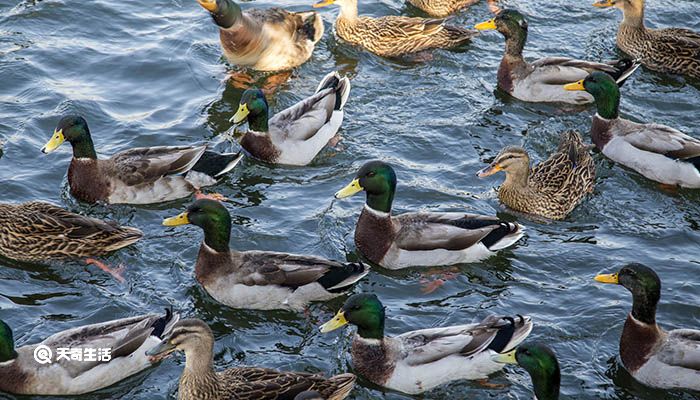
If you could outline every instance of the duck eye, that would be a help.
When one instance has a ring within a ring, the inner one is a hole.
[[[373,171],[370,171],[367,175],[367,177],[373,177],[377,174]]]

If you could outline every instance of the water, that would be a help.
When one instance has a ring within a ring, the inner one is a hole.
[[[314,254],[339,259],[356,259],[351,235],[363,200],[359,197],[335,203],[332,196],[366,160],[381,158],[394,164],[400,180],[394,210],[468,210],[517,220],[528,226],[527,235],[518,245],[482,263],[461,266],[457,277],[427,296],[421,292],[422,271],[391,272],[377,269],[357,289],[377,292],[389,310],[388,333],[395,334],[411,329],[469,322],[491,313],[529,313],[537,324],[530,338],[550,343],[560,358],[564,399],[693,399],[698,395],[652,391],[634,383],[615,360],[622,323],[631,305],[631,296],[623,289],[594,283],[595,273],[612,271],[622,263],[636,261],[654,267],[664,282],[658,320],[665,328],[700,327],[700,294],[697,289],[700,198],[694,191],[669,192],[596,154],[598,177],[595,193],[565,221],[542,225],[514,215],[500,207],[492,189],[501,182],[496,178],[480,180],[474,174],[505,145],[523,144],[538,162],[557,146],[559,132],[569,128],[587,132],[592,110],[525,104],[492,92],[503,47],[502,36],[492,31],[458,52],[436,51],[432,60],[419,64],[385,60],[342,44],[327,33],[311,58],[269,101],[276,112],[311,94],[321,77],[334,68],[351,77],[353,85],[339,148],[325,151],[306,168],[272,167],[247,159],[215,189],[233,199],[233,247],[240,249],[264,249]],[[229,68],[221,57],[216,29],[202,8],[191,0],[115,1],[0,1],[0,137],[4,154],[0,160],[1,201],[48,200],[75,211],[142,228],[147,236],[141,242],[108,258],[109,263],[128,265],[125,285],[77,262],[46,267],[5,263],[0,270],[0,317],[14,327],[17,343],[31,343],[69,327],[164,309],[169,303],[189,316],[205,319],[215,332],[217,369],[243,364],[335,374],[349,369],[349,333],[321,335],[316,329],[342,305],[343,299],[311,306],[310,317],[283,312],[236,311],[217,304],[194,282],[192,268],[202,235],[198,229],[162,228],[161,219],[180,213],[189,200],[148,207],[92,206],[78,203],[68,194],[65,176],[70,156],[68,147],[46,157],[39,152],[62,114],[75,111],[87,117],[99,153],[106,156],[129,147],[221,141],[242,92],[223,82]],[[592,8],[588,2],[510,0],[529,16],[530,34],[526,56],[563,55],[595,59],[616,57],[613,40],[620,14]],[[624,86],[622,104],[623,116],[664,123],[697,135],[700,90],[678,77],[661,76],[643,69]],[[177,356],[148,371],[84,399],[173,399],[185,359]],[[487,388],[471,382],[457,382],[424,395],[424,399],[531,399],[530,382],[522,369],[508,368],[491,379],[502,388]],[[682,25],[700,31],[700,10],[694,0],[649,0],[647,21],[652,26]],[[416,14],[399,0],[360,3],[361,14]],[[352,399],[404,399],[410,397],[382,391],[360,379]],[[490,17],[484,3],[455,17],[453,23],[469,26]],[[305,11],[310,4],[285,0],[243,4],[265,8],[277,5]],[[328,32],[337,9],[322,10]]]

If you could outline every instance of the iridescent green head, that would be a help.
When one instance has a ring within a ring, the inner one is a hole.
[[[631,263],[621,268],[617,273],[596,275],[595,280],[601,283],[614,284],[621,285],[631,292],[633,296],[633,308],[632,313],[633,317],[640,321],[650,324],[655,324],[656,307],[660,299],[661,285],[660,279],[653,269],[638,263]]]
[[[375,294],[356,294],[349,297],[343,306],[337,313],[334,318],[324,324],[320,328],[321,332],[326,333],[339,328],[349,323],[357,326],[358,330],[358,335],[367,339],[382,339],[384,335],[385,308]]]
[[[487,21],[478,24],[474,27],[479,31],[492,30],[496,30],[502,34],[506,39],[506,52],[510,54],[520,56],[527,40],[528,30],[528,23],[525,17],[521,13],[516,10],[510,9],[503,9],[493,18]]]
[[[371,161],[362,166],[351,183],[336,193],[335,197],[339,199],[351,196],[362,191],[366,191],[367,197],[366,204],[374,210],[384,212],[390,212],[395,192],[397,181],[396,175],[392,167],[387,163],[380,161]]]
[[[502,363],[517,364],[525,369],[531,377],[535,394],[538,400],[556,400],[559,398],[561,377],[559,364],[555,354],[550,348],[545,345],[539,344],[524,344],[507,353],[497,355],[493,357],[494,361]]]
[[[174,217],[168,218],[163,221],[163,225],[168,226],[176,226],[190,224],[202,228],[205,234],[205,243],[213,249],[219,252],[229,252],[229,247],[231,224],[231,219],[228,210],[219,202],[207,199],[200,199],[191,204],[186,211]]]
[[[94,147],[86,120],[82,116],[74,115],[67,115],[62,118],[55,129],[53,135],[42,149],[43,153],[48,154],[55,150],[66,141],[70,143],[73,149],[73,156],[76,158],[86,158],[95,159],[97,158]]]
[[[269,108],[263,91],[259,89],[248,89],[243,92],[236,114],[232,117],[231,122],[237,125],[242,123],[247,120],[251,129],[260,132],[267,132],[268,128]]]
[[[563,87],[567,90],[584,90],[589,93],[594,97],[598,114],[602,117],[608,119],[614,119],[618,117],[620,98],[620,91],[617,83],[609,74],[602,72],[593,72],[583,80],[574,83],[568,84]]]
[[[16,358],[17,354],[14,348],[14,343],[13,334],[11,329],[5,322],[0,320],[0,363],[8,361]]]
[[[232,26],[237,22],[242,15],[242,10],[238,4],[231,0],[197,0],[200,5],[208,11],[209,11],[213,19],[218,26],[224,29],[230,28]]]

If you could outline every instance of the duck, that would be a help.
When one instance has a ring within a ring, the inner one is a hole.
[[[81,115],[65,115],[59,122],[51,138],[41,150],[45,155],[54,151],[67,141],[72,145],[73,156],[68,171],[68,180],[71,194],[80,201],[91,203],[102,202],[110,204],[134,204],[138,205],[160,203],[183,198],[195,193],[200,193],[199,188],[216,184],[219,178],[233,169],[244,155],[240,153],[219,153],[208,150],[206,145],[196,146],[166,146],[134,148],[117,153],[107,159],[98,159],[87,122]]]
[[[531,318],[522,316],[490,316],[478,323],[454,326],[433,328],[412,331],[391,337],[384,335],[385,317],[385,307],[374,293],[359,293],[350,296],[334,317],[319,328],[322,333],[327,333],[349,324],[355,325],[357,329],[352,342],[351,353],[354,370],[373,383],[389,389],[409,394],[419,394],[451,381],[484,379],[490,374],[502,369],[503,365],[492,361],[491,356],[512,350],[529,335],[533,326]]]
[[[646,27],[644,21],[644,0],[600,0],[593,5],[600,8],[614,7],[622,10],[624,17],[618,28],[616,42],[618,48],[632,57],[639,60],[643,65],[651,70],[666,73],[685,75],[700,80],[700,33],[688,29],[678,28],[651,29]]]
[[[93,392],[110,386],[142,371],[154,365],[145,353],[168,335],[180,316],[168,309],[164,315],[148,314],[77,327],[56,333],[39,343],[15,347],[12,330],[6,322],[0,320],[0,391],[20,395],[74,396]],[[91,358],[95,360],[72,360],[60,355],[59,349],[67,348],[83,350],[82,357],[88,357],[88,349],[96,349]]]
[[[177,226],[190,224],[201,228],[204,232],[204,240],[200,247],[195,269],[195,278],[215,300],[232,308],[266,310],[283,310],[302,311],[311,301],[326,301],[339,296],[351,288],[369,272],[369,268],[361,263],[341,263],[314,256],[264,251],[236,251],[229,248],[231,225],[231,219],[228,210],[218,201],[207,199],[200,199],[191,204],[185,212],[162,221],[164,226]]]
[[[347,77],[341,78],[337,72],[331,72],[324,77],[313,96],[304,99],[270,118],[268,104],[261,89],[248,89],[243,92],[238,109],[230,121],[237,125],[248,122],[249,130],[245,132],[240,142],[242,147],[255,158],[269,163],[302,166],[309,164],[316,156],[336,135],[341,126],[344,115],[343,109],[348,99],[351,86]]]
[[[6,258],[22,262],[41,262],[102,256],[131,245],[140,240],[143,235],[142,231],[136,228],[121,226],[113,222],[108,222],[80,215],[43,201],[31,201],[18,204],[0,203],[0,255]]]
[[[302,65],[310,58],[316,45],[324,35],[323,18],[316,12],[292,12],[279,8],[242,10],[239,4],[232,0],[197,0],[200,6],[209,12],[215,23],[219,28],[220,40],[225,58],[232,64],[258,71],[271,72],[289,70]]]
[[[661,293],[661,280],[653,269],[638,263],[630,263],[619,269],[616,273],[596,275],[595,281],[606,284],[620,285],[632,293],[633,300],[632,311],[627,316],[620,339],[619,350],[622,363],[630,374],[638,381],[650,387],[665,389],[700,390],[700,329],[680,329],[665,331],[656,323],[656,312]]]
[[[482,178],[503,171],[507,177],[498,190],[498,197],[503,203],[513,210],[556,220],[562,220],[583,200],[585,196],[593,191],[595,182],[595,165],[581,136],[576,131],[569,131],[561,134],[559,148],[547,159],[530,169],[530,157],[526,150],[518,146],[506,146],[489,165],[477,173]]]
[[[443,48],[453,48],[469,42],[475,33],[469,30],[448,24],[446,20],[399,16],[390,16],[376,17],[358,16],[358,9],[357,0],[323,0],[314,4],[315,8],[324,7],[336,4],[341,8],[335,24],[336,35],[351,45],[358,46],[381,57],[396,58],[420,52]]]
[[[412,5],[433,17],[442,18],[448,17],[450,15],[465,9],[477,3],[480,0],[408,0]]]
[[[145,353],[153,359],[160,361],[176,352],[184,352],[186,360],[185,368],[179,380],[178,400],[227,400],[231,399],[248,400],[294,399],[299,393],[313,391],[320,393],[325,399],[340,400],[346,398],[354,387],[356,377],[352,374],[346,373],[327,378],[319,374],[279,371],[271,369],[254,367],[237,367],[215,372],[213,362],[214,336],[209,326],[199,319],[183,319],[176,324],[171,333],[158,344]]]
[[[559,400],[561,375],[558,359],[550,346],[538,343],[522,344],[509,352],[501,354],[496,354],[491,358],[496,362],[506,364],[514,364],[518,365],[526,370],[530,376],[533,386],[536,400]]]
[[[564,86],[566,90],[587,92],[595,97],[597,112],[592,118],[591,135],[593,143],[608,158],[629,168],[649,179],[665,185],[692,188],[700,188],[700,141],[674,128],[654,123],[638,123],[620,117],[619,113],[620,93],[619,89],[612,79],[606,74],[594,72],[584,79]]]
[[[411,267],[449,265],[479,261],[493,255],[497,251],[511,246],[522,237],[524,229],[520,224],[508,222],[494,217],[457,212],[410,212],[392,217],[391,209],[398,179],[392,166],[382,161],[377,160],[365,163],[358,171],[354,179],[345,187],[335,194],[336,199],[346,198],[361,192],[366,192],[366,202],[356,225],[354,237],[355,244],[360,253],[371,262],[384,268],[393,270]]]
[[[545,57],[529,63],[523,58],[523,50],[528,36],[528,23],[524,15],[514,9],[504,9],[493,18],[487,21],[477,24],[475,28],[480,31],[497,30],[506,38],[505,53],[500,64],[497,75],[498,88],[519,100],[527,102],[551,102],[578,105],[589,104],[594,101],[593,97],[586,93],[576,93],[563,90],[562,85],[579,79],[584,79],[591,71],[602,71],[614,77],[620,85],[639,67],[639,63],[629,59],[625,59],[601,63],[564,57]]]

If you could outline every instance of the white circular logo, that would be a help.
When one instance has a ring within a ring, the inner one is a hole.
[[[44,345],[40,345],[35,348],[34,353],[34,358],[37,363],[42,364],[48,364],[52,363],[52,356],[53,358],[52,350],[48,346]]]

